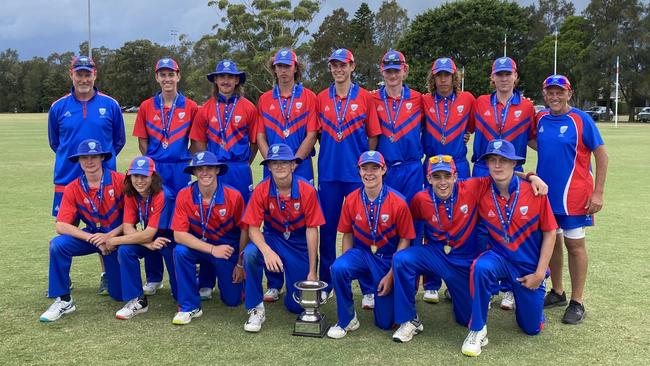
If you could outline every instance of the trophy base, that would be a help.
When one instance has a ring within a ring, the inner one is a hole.
[[[296,336],[315,337],[321,338],[324,337],[328,329],[328,325],[326,320],[325,315],[321,315],[320,319],[316,321],[306,321],[299,319],[301,318],[299,315],[296,321],[292,335]]]

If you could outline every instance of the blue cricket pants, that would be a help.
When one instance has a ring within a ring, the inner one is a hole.
[[[164,258],[167,269],[173,298],[177,300],[177,293],[176,276],[174,266],[173,255],[175,243],[173,241],[160,250],[152,251],[141,245],[122,245],[118,246],[118,257],[121,268],[121,277],[123,297],[128,300],[143,296],[142,281],[140,269],[140,259],[145,259],[145,265],[150,257],[159,257]]]

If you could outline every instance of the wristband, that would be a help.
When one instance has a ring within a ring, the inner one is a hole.
[[[242,264],[241,266],[238,262],[236,265],[237,268],[243,269],[244,268]]]
[[[537,175],[533,172],[528,172],[530,173],[527,173],[525,177],[527,179],[525,180],[530,180],[531,175],[532,176],[536,176]]]

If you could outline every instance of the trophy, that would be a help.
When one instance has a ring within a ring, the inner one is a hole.
[[[298,281],[293,284],[297,291],[292,294],[294,300],[305,309],[297,318],[294,327],[293,336],[323,337],[328,330],[327,322],[324,315],[320,313],[319,306],[323,304],[327,301],[327,297],[323,296],[324,290],[327,286],[327,283],[320,281]]]

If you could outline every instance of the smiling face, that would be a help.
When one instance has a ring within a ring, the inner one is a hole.
[[[380,187],[382,183],[384,174],[386,173],[386,168],[379,165],[375,163],[367,163],[360,166],[359,170],[361,178],[365,188],[368,190],[372,190]]]
[[[343,83],[348,81],[351,79],[351,75],[355,68],[355,64],[352,62],[345,63],[337,60],[333,60],[329,62],[329,68],[335,83]]]
[[[221,168],[217,166],[200,166],[194,168],[193,173],[197,178],[197,183],[198,181],[199,186],[207,188],[207,187],[211,187],[217,183],[217,176]]]
[[[296,167],[296,163],[292,161],[283,161],[277,160],[279,161],[268,161],[267,165],[275,181],[276,180],[283,180],[287,178],[292,174]]]
[[[544,100],[549,107],[551,114],[555,115],[559,115],[566,114],[570,109],[568,102],[572,95],[572,91],[563,88],[558,86],[549,86],[543,90]]]
[[[78,70],[76,71],[70,71],[70,77],[72,81],[75,93],[81,96],[87,96],[93,92],[94,82],[96,79],[96,72],[92,72],[87,70]]]
[[[489,169],[490,176],[492,177],[494,181],[498,183],[503,182],[509,182],[512,177],[514,173],[514,169],[517,163],[516,161],[508,159],[499,155],[492,154],[486,158],[486,162]]]
[[[385,86],[389,88],[394,87],[401,87],[406,74],[405,68],[401,68],[399,69],[389,69],[382,71],[382,75],[384,79]]]
[[[78,160],[81,168],[86,175],[90,175],[102,172],[102,163],[104,159],[104,155],[84,155],[80,156]]]
[[[448,199],[452,196],[453,192],[454,183],[456,182],[458,174],[456,173],[451,173],[444,171],[433,171],[427,178],[429,182],[432,186],[434,190],[435,195],[440,199],[444,200]]]
[[[152,176],[148,176],[139,174],[130,175],[131,182],[136,191],[140,194],[140,196],[144,197],[148,196],[151,187],[152,181]]]
[[[180,73],[170,69],[160,69],[155,76],[156,80],[160,86],[162,91],[168,93],[175,93],[177,90],[177,86],[180,79]]]

